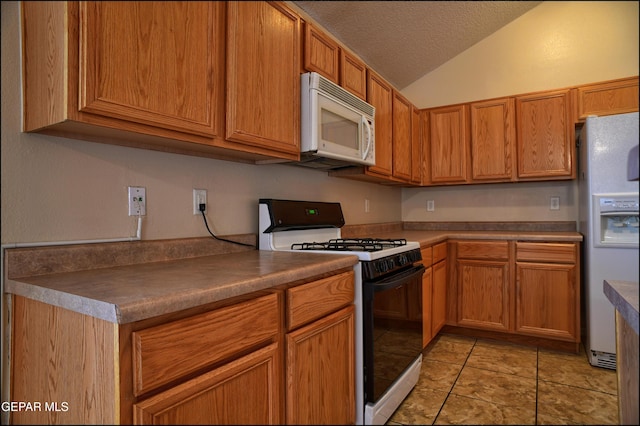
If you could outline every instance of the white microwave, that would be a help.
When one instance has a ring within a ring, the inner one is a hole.
[[[332,169],[358,164],[375,165],[375,108],[336,84],[315,72],[309,72],[301,75],[301,163],[317,168]]]

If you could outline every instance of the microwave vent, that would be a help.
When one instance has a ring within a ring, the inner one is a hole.
[[[328,93],[345,103],[367,114],[372,117],[375,115],[375,107],[367,103],[338,85],[318,74],[317,75],[318,79],[317,88],[324,92]]]

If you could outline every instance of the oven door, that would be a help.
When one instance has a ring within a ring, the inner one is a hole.
[[[423,265],[417,265],[374,282],[363,281],[363,291],[364,389],[365,403],[375,403],[420,355],[422,350],[422,278],[425,269]]]

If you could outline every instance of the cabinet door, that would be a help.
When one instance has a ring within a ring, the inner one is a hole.
[[[134,424],[186,424],[190,425],[203,424],[281,424],[279,404],[281,400],[280,383],[280,360],[278,344],[274,344],[254,352],[246,356],[138,403],[134,404]]]
[[[433,286],[432,290],[431,323],[431,335],[436,336],[446,322],[446,303],[447,281],[447,263],[444,259],[433,266]]]
[[[576,276],[576,264],[530,263],[516,262],[516,269],[517,278],[516,287],[516,331],[520,333],[552,338],[574,342],[579,342],[578,313],[579,306],[577,302],[579,298]]]
[[[355,323],[354,306],[352,305],[292,332],[287,335],[287,363],[286,424],[353,424],[355,420]]]
[[[457,288],[458,292],[458,312],[457,325],[492,330],[509,331],[509,270],[507,261],[494,261],[458,259],[457,264],[458,284]]]
[[[340,49],[338,43],[316,27],[307,22],[305,26],[304,55],[304,66],[307,71],[312,71],[317,72],[335,83],[339,85],[339,67]]]
[[[468,135],[467,113],[468,109],[467,105],[458,105],[450,107],[437,108],[429,110],[429,137],[431,166],[431,183],[461,183],[467,181]]]
[[[399,93],[393,90],[393,126],[392,130],[393,134],[392,142],[393,146],[392,154],[393,164],[393,175],[394,177],[407,182],[411,180],[412,152],[412,127],[411,123],[413,112],[411,103]]]
[[[205,136],[221,136],[223,123],[224,75],[224,37],[223,4],[219,2],[80,2],[79,53],[79,111]]]
[[[569,90],[562,90],[516,97],[518,178],[522,180],[531,179],[550,179],[565,178],[570,179],[575,177],[574,127],[571,117],[570,96]]]
[[[420,111],[413,105],[412,109],[411,130],[412,128],[411,156],[411,182],[417,184],[421,184],[422,178],[422,145],[420,115]]]
[[[364,100],[367,100],[367,75],[365,63],[353,55],[343,49],[340,49],[341,54],[340,69],[340,85],[347,90]]]
[[[423,312],[422,319],[423,348],[427,346],[433,338],[434,336],[432,332],[432,304],[433,282],[433,268],[428,266],[425,270],[422,281],[422,308]]]
[[[227,73],[226,138],[232,141],[251,146],[251,151],[270,153],[277,152],[281,158],[298,159],[300,143],[300,50],[299,17],[281,2],[225,2],[227,6],[228,21],[227,32]]]
[[[393,118],[392,108],[393,102],[392,87],[378,75],[374,72],[368,69],[367,80],[367,92],[368,102],[376,108],[375,117],[375,135],[376,165],[367,167],[367,170],[380,175],[387,176],[391,176],[392,172],[392,141]]]
[[[489,101],[472,103],[470,107],[471,123],[471,165],[472,179],[478,181],[508,181],[515,178],[515,142],[516,138],[515,127],[515,101],[511,98],[502,98]]]

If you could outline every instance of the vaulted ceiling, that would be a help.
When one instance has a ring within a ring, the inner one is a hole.
[[[367,64],[397,88],[401,90],[423,76],[511,22],[538,5],[542,1],[294,1],[294,3],[341,42],[362,58]]]

